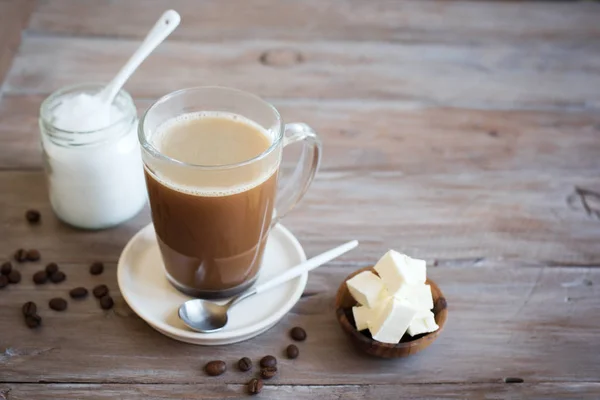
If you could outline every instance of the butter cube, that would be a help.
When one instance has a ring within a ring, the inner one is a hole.
[[[428,333],[436,331],[439,327],[435,321],[434,313],[430,311],[423,317],[421,316],[424,314],[418,313],[410,324],[407,331],[409,335],[414,336],[424,333]]]
[[[391,297],[384,304],[381,310],[372,322],[368,323],[373,339],[383,343],[398,343],[407,330],[418,310],[411,305],[408,301]]]
[[[426,262],[423,260],[413,259],[403,254],[390,250],[378,261],[374,268],[385,284],[388,291],[391,295],[395,295],[403,284],[412,285],[424,284],[426,280]]]
[[[414,285],[403,284],[395,294],[396,298],[408,300],[415,307],[420,310],[430,310],[434,307],[432,294],[430,285],[426,285],[422,284]]]
[[[366,306],[354,306],[352,309],[353,314],[357,330],[361,330],[368,329],[368,324],[375,319],[379,312],[381,311],[384,301],[378,303],[374,308],[370,308]]]
[[[431,310],[423,309],[419,309],[417,312],[417,313],[414,318],[415,319],[422,319],[428,317],[431,312]]]
[[[346,283],[350,293],[359,304],[373,309],[379,301],[388,296],[383,283],[379,277],[370,271],[364,271],[350,279]]]
[[[389,298],[389,295],[379,300],[373,308],[370,308],[366,306],[354,306],[352,310],[357,330],[361,330],[368,329],[368,324],[376,318],[383,308]]]
[[[371,309],[365,306],[354,306],[352,309],[353,314],[356,327],[356,329],[360,331],[368,328],[368,324],[371,313]]]

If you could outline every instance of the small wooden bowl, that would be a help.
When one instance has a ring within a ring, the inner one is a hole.
[[[353,320],[352,309],[357,303],[351,295],[347,288],[346,281],[358,274],[364,271],[371,271],[376,273],[372,267],[368,267],[356,271],[349,275],[340,286],[336,295],[335,306],[337,318],[343,330],[350,338],[356,347],[370,355],[383,358],[393,358],[406,357],[416,353],[428,347],[439,335],[442,331],[447,318],[447,303],[439,287],[432,281],[428,279],[426,283],[430,285],[434,302],[434,310],[435,320],[439,327],[437,331],[430,333],[411,337],[406,333],[399,344],[391,344],[379,342],[364,334],[357,330]]]

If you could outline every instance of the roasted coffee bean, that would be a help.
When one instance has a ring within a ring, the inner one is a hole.
[[[35,284],[43,284],[47,282],[48,276],[47,272],[44,270],[36,272],[33,276],[33,280]]]
[[[29,301],[22,305],[22,312],[25,317],[29,316],[36,315],[37,311],[37,307],[35,303],[30,301]]]
[[[224,361],[218,360],[208,362],[205,366],[205,372],[210,376],[218,376],[222,374],[226,371],[226,364]]]
[[[41,317],[38,314],[34,315],[26,316],[25,319],[26,324],[30,329],[34,329],[40,326],[42,321]]]
[[[9,283],[7,276],[3,275],[0,275],[0,289],[2,289],[8,285]]]
[[[108,295],[106,295],[101,298],[100,299],[100,305],[103,310],[108,310],[112,308],[113,308],[114,304],[113,298]]]
[[[49,307],[54,310],[57,311],[64,311],[67,307],[67,302],[65,299],[61,298],[54,298],[49,301]]]
[[[88,291],[86,288],[82,287],[78,287],[73,289],[69,292],[71,298],[78,299],[80,299],[85,297],[88,295]]]
[[[58,272],[59,268],[57,264],[53,262],[46,265],[45,269],[48,275],[52,275],[54,273]]]
[[[238,367],[241,371],[245,372],[251,370],[252,368],[252,363],[251,359],[247,357],[242,357],[238,362]]]
[[[107,286],[103,284],[97,286],[93,289],[93,293],[94,297],[99,298],[100,298],[107,295],[109,292],[109,290]]]
[[[262,368],[260,373],[262,378],[265,379],[270,379],[277,375],[277,367],[273,366],[274,367],[266,367]]]
[[[445,298],[443,297],[439,297],[435,302],[435,304],[433,310],[434,315],[436,315],[441,311],[447,308],[447,303]]]
[[[290,332],[290,334],[291,338],[297,341],[303,341],[305,340],[307,336],[306,332],[303,328],[299,327],[294,327]]]
[[[104,270],[104,266],[103,263],[99,262],[95,262],[92,264],[91,265],[89,270],[91,275],[98,275],[102,274]]]
[[[16,270],[12,270],[8,275],[7,278],[9,283],[16,284],[20,282],[21,280],[21,276],[20,272]]]
[[[18,249],[14,254],[14,260],[21,263],[21,262],[25,262],[27,259],[27,251],[24,249]]]
[[[34,224],[39,222],[41,218],[41,215],[39,211],[32,209],[28,210],[27,210],[25,215],[26,219],[29,223]]]
[[[286,348],[286,352],[289,359],[296,359],[299,355],[299,350],[297,346],[292,344],[291,344]]]
[[[3,275],[8,275],[12,270],[12,265],[11,263],[7,261],[8,262],[4,262],[0,268],[0,273]]]
[[[27,251],[26,256],[26,257],[28,261],[37,261],[39,260],[41,256],[39,251],[35,249],[31,249]]]
[[[260,366],[263,367],[275,367],[277,364],[277,360],[274,356],[270,355],[266,355],[268,356],[264,356],[260,361]]]
[[[250,380],[247,384],[247,389],[249,394],[251,395],[255,395],[261,392],[264,385],[263,381],[260,379],[255,378]]]
[[[66,279],[66,275],[61,271],[57,271],[57,272],[50,274],[49,279],[54,283],[58,283],[62,282]]]

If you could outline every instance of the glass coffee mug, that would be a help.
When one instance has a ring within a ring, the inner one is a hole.
[[[230,297],[249,288],[257,278],[270,228],[276,223],[302,198],[312,181],[320,163],[321,143],[315,132],[304,123],[283,124],[279,113],[273,106],[254,95],[238,90],[220,87],[197,87],[178,91],[162,97],[147,110],[140,121],[138,132],[154,226],[168,280],[179,290],[189,295],[202,298],[221,298]],[[303,141],[303,150],[298,164],[286,185],[277,190],[278,175],[284,146]]]

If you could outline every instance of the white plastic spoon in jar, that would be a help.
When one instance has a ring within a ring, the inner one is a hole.
[[[122,87],[139,66],[155,49],[162,42],[174,31],[179,24],[181,19],[179,14],[173,10],[168,10],[158,20],[148,34],[140,46],[121,69],[113,79],[97,96],[101,101],[104,106],[109,107],[117,94]]]
[[[174,31],[181,21],[180,15],[175,10],[168,10],[161,16],[147,35],[140,46],[107,86],[97,93],[92,95],[83,94],[64,99],[58,107],[71,111],[64,114],[69,116],[69,120],[77,121],[77,132],[90,132],[104,128],[111,123],[110,113],[113,109],[112,104],[119,91],[144,60]],[[53,122],[59,127],[66,127],[67,131],[76,131],[71,128],[73,121],[63,121],[59,120]]]

